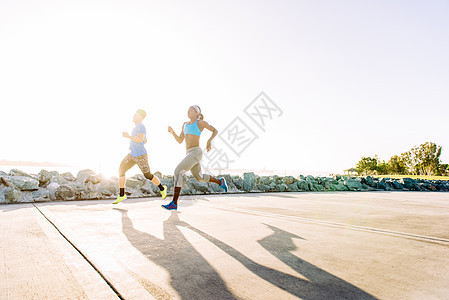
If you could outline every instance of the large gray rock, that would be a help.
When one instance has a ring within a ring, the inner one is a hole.
[[[49,171],[45,170],[41,170],[38,174],[38,180],[40,184],[40,186],[43,186],[48,183],[53,176]]]
[[[287,191],[294,192],[298,192],[299,190],[298,185],[296,183],[297,182],[287,185]]]
[[[329,190],[334,191],[349,191],[349,188],[341,181],[337,182],[337,183],[332,185],[329,189]]]
[[[203,182],[195,180],[194,178],[190,178],[187,183],[187,187],[191,190],[194,190],[196,194],[197,193],[209,193],[209,186],[207,182]]]
[[[118,182],[115,181],[111,179],[106,179],[102,181],[101,181],[98,186],[98,192],[102,194],[102,195],[109,196],[116,195],[118,192]]]
[[[375,183],[373,178],[370,176],[366,176],[364,180],[365,180],[365,184],[366,184],[371,187],[376,187],[376,183]]]
[[[393,185],[394,189],[401,190],[405,189],[404,188],[404,187],[401,183],[396,180],[392,180],[391,183]]]
[[[29,174],[23,171],[16,169],[11,169],[9,173],[9,176],[17,176],[28,177],[32,178],[33,177]]]
[[[364,188],[363,187],[360,181],[353,179],[346,179],[343,184],[349,188],[349,190],[353,190],[360,191]]]
[[[60,185],[64,185],[68,184],[69,181],[68,181],[60,175],[58,173],[57,175],[51,174],[53,175],[50,180],[49,183],[54,182],[59,184]],[[45,188],[45,185],[44,186]]]
[[[297,186],[300,191],[310,191],[309,184],[306,180],[300,180],[297,182]]]
[[[270,185],[266,184],[257,184],[256,187],[257,190],[263,192],[267,192],[271,190],[271,189]]]
[[[243,189],[246,191],[250,191],[253,189],[254,189],[256,182],[256,175],[252,172],[246,172],[245,174],[244,172],[243,183]]]
[[[264,185],[269,185],[272,181],[272,179],[268,176],[261,176],[259,179],[258,183]]]
[[[62,185],[58,187],[55,192],[55,196],[57,200],[75,200],[76,198],[77,193],[76,192],[71,186],[67,185]]]
[[[84,184],[89,177],[90,176],[92,176],[96,174],[95,172],[89,169],[84,169],[86,170],[81,170],[77,173],[76,180],[82,182]]]
[[[287,185],[289,185],[295,183],[297,180],[292,176],[287,176],[283,178],[284,183]]]
[[[237,176],[233,176],[232,179],[233,184],[235,185],[238,190],[243,190],[244,181],[241,177]]]
[[[2,204],[6,203],[5,195],[6,191],[6,187],[5,189],[4,187],[0,185],[0,204]]]
[[[32,196],[35,202],[44,201],[46,201],[50,199],[50,192],[45,188],[40,188],[37,190],[32,192]]]
[[[163,177],[162,173],[159,171],[157,171],[153,173],[153,175],[160,179],[164,178]]]
[[[401,178],[399,181],[406,189],[413,190],[415,189],[415,180],[411,178]]]
[[[49,192],[49,196],[50,200],[56,200],[56,196],[55,193],[57,189],[60,185],[59,184],[55,182],[50,182],[46,187],[47,191]]]
[[[76,179],[73,174],[69,172],[65,172],[65,173],[60,174],[61,177],[68,181],[75,181]]]
[[[19,191],[19,190],[9,187],[8,187],[4,189],[4,195],[6,203],[19,203],[22,196],[22,192]]]
[[[138,189],[142,187],[144,183],[144,182],[134,178],[128,178],[126,181],[125,187],[131,189]]]
[[[30,177],[22,176],[11,176],[5,180],[11,185],[22,191],[28,191],[37,190],[39,187],[39,181]]]

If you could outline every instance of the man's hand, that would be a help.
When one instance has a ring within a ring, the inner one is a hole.
[[[123,137],[128,138],[130,138],[130,134],[129,136],[128,132],[124,132],[122,133]]]
[[[170,126],[168,126],[168,132],[173,134],[174,132],[173,128]]]

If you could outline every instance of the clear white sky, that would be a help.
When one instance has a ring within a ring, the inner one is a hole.
[[[449,162],[448,110],[449,106],[449,1],[146,1],[138,0],[116,1],[107,0],[49,1],[0,0],[0,159],[46,161],[83,165],[112,175],[128,150],[128,142],[120,132],[133,130],[132,115],[138,107],[147,110],[148,149],[152,170],[172,171],[184,155],[184,146],[177,144],[166,131],[169,124],[179,131],[190,105],[199,104],[207,120],[218,129],[224,129],[262,90],[277,103],[284,111],[231,167],[241,169],[301,170],[305,174],[317,171],[337,172],[355,165],[361,156],[378,154],[383,160],[408,150],[415,145],[431,141],[443,146],[442,161]]]

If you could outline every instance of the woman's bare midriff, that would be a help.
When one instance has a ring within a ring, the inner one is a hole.
[[[200,137],[195,135],[194,135],[189,134],[185,135],[186,148],[187,150],[191,148],[198,147],[199,147],[200,141]]]

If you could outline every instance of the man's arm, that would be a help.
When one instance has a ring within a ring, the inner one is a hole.
[[[145,139],[145,134],[143,133],[139,133],[138,135],[134,137],[129,135],[127,132],[123,132],[123,136],[126,138],[128,138],[135,142],[140,143],[142,143]]]

